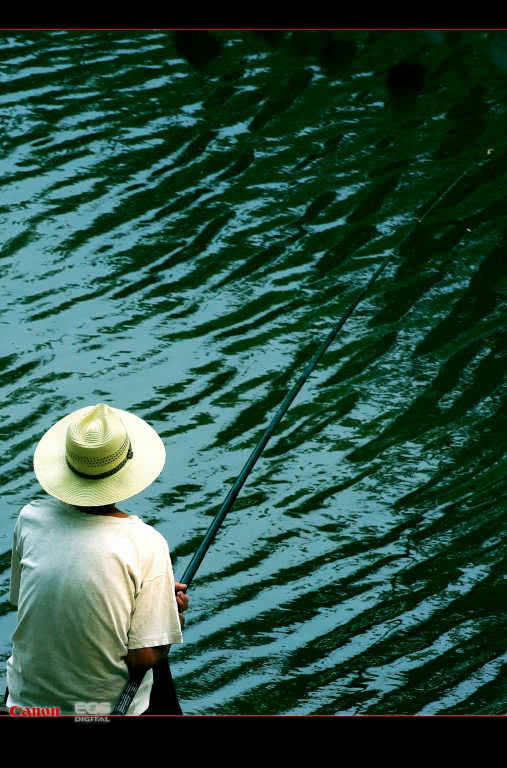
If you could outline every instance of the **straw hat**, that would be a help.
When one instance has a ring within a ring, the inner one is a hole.
[[[116,503],[135,495],[150,485],[161,472],[165,461],[165,449],[161,439],[152,427],[139,417],[125,411],[102,404],[85,407],[66,415],[48,430],[37,445],[34,456],[34,471],[41,486],[51,495],[64,502],[79,506],[98,506]]]

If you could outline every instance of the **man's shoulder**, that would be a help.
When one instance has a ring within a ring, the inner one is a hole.
[[[136,532],[155,544],[158,544],[163,547],[167,547],[167,542],[163,535],[154,527],[137,516],[132,516],[131,521],[137,528]]]
[[[19,517],[22,518],[35,517],[44,514],[52,513],[56,514],[64,509],[66,505],[56,499],[51,497],[45,498],[37,498],[24,505],[19,513]]]

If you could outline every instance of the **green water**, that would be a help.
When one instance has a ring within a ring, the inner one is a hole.
[[[184,644],[170,655],[183,711],[189,715],[390,715],[505,714],[506,705],[506,425],[505,396],[507,260],[505,211],[507,75],[502,33],[397,31],[309,32],[36,31],[0,31],[1,335],[2,516],[0,520],[0,680],[3,684],[15,616],[7,601],[12,531],[20,506],[39,492],[31,467],[33,449],[41,434],[65,412],[100,400],[133,411],[152,423],[164,439],[169,460],[159,481],[125,507],[157,527],[168,539],[177,578],[182,574],[229,489],[293,381],[387,254],[394,253],[386,269],[347,322],[288,412],[249,478],[192,583]],[[460,180],[406,240],[409,229],[446,188]]]

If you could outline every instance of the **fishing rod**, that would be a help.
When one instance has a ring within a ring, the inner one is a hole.
[[[353,301],[328,334],[307,366],[285,397],[264,433],[249,457],[215,517],[201,543],[184,572],[180,583],[185,584],[188,588],[209,547],[247,478],[281,420],[315,368],[347,320],[383,272],[394,255],[419,226],[435,208],[476,164],[475,161],[451,183],[444,190],[417,220],[397,246],[389,252]]]
[[[268,426],[249,457],[227,495],[185,571],[180,582],[188,588],[217,533],[246,480],[275,430],[292,403],[323,356],[347,320],[383,272],[395,254],[421,224],[450,192],[469,172],[478,163],[475,161],[451,183],[444,190],[415,222],[397,246],[389,251],[373,274],[329,332],[304,370],[286,395]],[[125,715],[140,685],[140,681],[129,680],[120,696],[112,714]]]

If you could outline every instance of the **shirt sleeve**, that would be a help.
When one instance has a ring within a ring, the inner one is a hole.
[[[20,557],[18,550],[18,534],[19,520],[16,524],[14,531],[11,559],[11,570],[10,585],[9,602],[16,607],[18,606],[21,571]]]
[[[169,553],[165,540],[160,546],[156,557],[152,558],[147,570],[147,575],[142,584],[136,600],[131,620],[128,645],[129,649],[160,646],[183,642],[175,593],[174,578]]]

